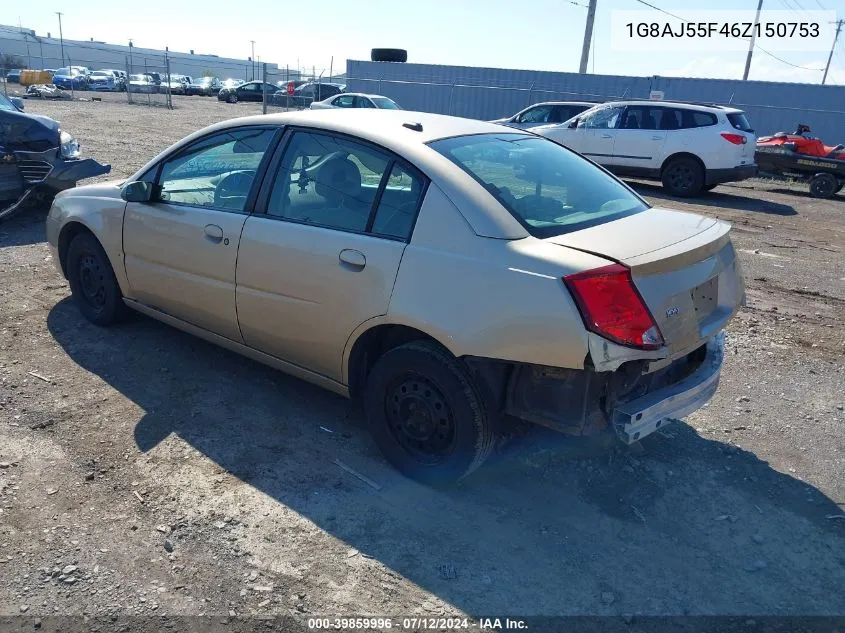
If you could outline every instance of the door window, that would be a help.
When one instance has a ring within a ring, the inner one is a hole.
[[[425,179],[413,169],[398,162],[387,153],[355,141],[322,133],[296,132],[292,137],[279,166],[267,206],[267,215],[303,223],[352,232],[370,232],[385,237],[407,239],[410,235],[425,186]]]
[[[159,200],[170,204],[183,204],[239,212],[243,212],[257,170],[275,134],[275,130],[266,128],[251,128],[231,131],[213,135],[198,142],[163,163],[158,180],[160,187]]]
[[[590,129],[612,129],[616,128],[623,108],[617,106],[598,109],[583,117],[579,122],[579,127],[584,127]]]
[[[374,104],[366,97],[357,96],[355,99],[355,108],[375,108]]]
[[[532,108],[524,113],[519,118],[518,123],[544,123],[548,122],[549,117],[551,110],[551,106],[539,106]]]
[[[381,235],[406,240],[410,237],[418,210],[421,203],[424,187],[424,179],[399,163],[395,163],[388,179],[377,208],[371,232]]]
[[[344,95],[334,99],[333,104],[338,107],[344,107],[349,108],[354,107],[355,97],[348,95]]]

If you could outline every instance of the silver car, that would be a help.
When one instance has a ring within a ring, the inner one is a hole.
[[[371,433],[387,460],[406,475],[430,484],[462,478],[482,464],[514,417],[573,435],[613,434],[630,444],[702,406],[716,390],[723,358],[722,330],[744,301],[744,286],[726,222],[651,205],[604,169],[545,137],[484,122],[417,112],[352,109],[335,111],[306,111],[238,118],[200,130],[162,152],[126,180],[79,187],[57,195],[47,219],[47,237],[60,272],[68,278],[75,303],[86,318],[98,326],[112,325],[130,308],[363,403]]]
[[[509,117],[494,120],[490,122],[520,129],[529,129],[537,126],[564,122],[597,104],[593,102],[579,101],[566,101],[564,102],[547,102],[534,104]]]

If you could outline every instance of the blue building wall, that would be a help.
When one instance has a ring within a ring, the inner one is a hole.
[[[761,135],[793,130],[798,122],[809,124],[813,132],[830,144],[845,142],[845,86],[840,86],[717,79],[621,76],[401,63],[389,63],[349,60],[347,64],[347,90],[373,92],[393,98],[406,109],[457,115],[471,118],[492,119],[512,114],[532,103],[549,100],[603,100],[625,98],[648,98],[651,90],[663,90],[666,99],[718,103],[744,109],[757,133]]]

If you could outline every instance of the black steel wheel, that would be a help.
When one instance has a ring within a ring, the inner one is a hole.
[[[125,313],[126,309],[121,292],[108,257],[98,241],[90,233],[80,233],[73,238],[68,248],[64,266],[70,285],[73,299],[84,316],[93,323],[102,326],[110,325],[120,320]]]
[[[837,192],[839,185],[837,178],[831,174],[827,173],[819,173],[812,177],[809,184],[809,189],[811,196],[818,198],[830,198]]]
[[[429,485],[443,485],[463,478],[481,465],[493,449],[495,437],[493,420],[473,379],[464,365],[443,348],[432,341],[414,341],[389,350],[377,360],[368,376],[364,393],[364,408],[373,438],[387,460],[398,470],[408,477]]]
[[[698,195],[702,192],[705,182],[704,171],[701,165],[691,157],[682,156],[672,159],[664,168],[662,174],[662,181],[664,188],[674,195],[681,197],[692,197]]]

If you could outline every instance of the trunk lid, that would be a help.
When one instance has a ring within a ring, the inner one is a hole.
[[[671,356],[690,351],[721,330],[744,302],[744,285],[735,252],[729,237],[730,225],[719,221],[694,214],[660,208],[651,208],[644,212],[576,232],[548,238],[548,242],[597,255],[628,266],[635,284],[659,327]]]

